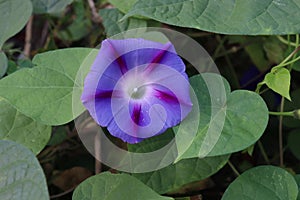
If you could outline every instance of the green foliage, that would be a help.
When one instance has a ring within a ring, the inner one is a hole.
[[[43,14],[47,13],[52,14],[58,13],[64,10],[66,6],[73,2],[73,0],[31,0],[33,5],[33,12],[36,14]]]
[[[293,176],[283,169],[278,167],[270,166],[258,166],[260,167],[253,168],[245,172],[229,185],[222,198],[222,200],[239,200],[244,199],[251,200],[257,199],[272,200],[276,199],[281,200],[296,200],[298,193],[298,188]]]
[[[132,175],[150,187],[155,191],[161,194],[167,193],[177,189],[189,183],[196,181],[202,180],[208,177],[216,172],[224,166],[229,158],[229,154],[224,156],[221,156],[205,158],[201,159],[197,158],[191,159],[184,159],[180,161],[175,164],[172,164],[164,168],[156,170],[152,172],[144,173],[136,173]],[[171,128],[167,132],[161,135],[147,139],[140,143],[132,145],[133,144],[128,145],[128,149],[133,152],[141,153],[152,152],[157,150],[163,147],[168,144],[172,140],[174,136]],[[171,156],[169,153],[163,156]],[[163,157],[161,163],[165,159]]]
[[[219,75],[209,74],[202,74],[190,78],[191,85],[195,91],[200,109],[200,122],[197,134],[193,139],[190,147],[182,152],[179,152],[180,159],[187,158],[192,158],[200,156],[204,156],[208,153],[209,156],[214,156],[227,154],[243,150],[251,145],[260,138],[264,131],[268,122],[268,110],[262,98],[255,93],[243,90],[237,90],[231,93],[228,82],[224,79],[223,80],[225,90],[220,92],[220,86],[222,80]],[[220,135],[216,135],[208,141],[207,139],[212,133],[207,131],[209,129],[222,131]],[[182,131],[187,133],[190,131],[189,126],[186,126]],[[219,100],[216,106],[212,107],[211,101]],[[211,89],[216,94],[212,94],[206,87],[207,83]],[[206,143],[215,144],[213,147],[209,145],[206,150],[205,148]],[[212,115],[211,111],[212,109],[216,109]],[[223,98],[227,96],[227,100]]]
[[[0,52],[0,78],[3,77],[7,70],[8,64],[8,60],[4,52]]]
[[[146,0],[139,0],[132,8],[125,17],[136,15],[147,17],[161,22],[173,25],[192,28],[219,33],[228,34],[266,35],[283,34],[288,34],[300,32],[299,26],[296,25],[300,23],[300,14],[298,11],[300,6],[300,2],[295,0],[279,1],[262,0],[258,1],[247,0],[241,1],[222,1],[196,0],[192,1],[182,0],[164,0],[166,1],[154,0],[150,1]]]
[[[277,67],[273,67],[275,68],[272,68],[271,72],[266,75],[264,80],[263,83],[265,83],[269,88],[278,93],[289,100],[291,100],[289,93],[290,85],[290,79],[291,79],[289,70],[285,69],[287,68]]]
[[[33,153],[29,150],[21,145],[11,141],[4,141],[0,140],[0,161],[1,159],[0,169],[1,173],[0,178],[0,199],[3,200],[45,200],[49,199],[48,191],[45,177],[42,169],[40,166],[38,161]]]
[[[68,15],[64,15],[64,20],[61,21],[66,21],[65,23],[61,24],[61,26],[58,31],[57,35],[61,40],[66,41],[77,41],[87,36],[90,32],[92,28],[92,23],[89,17],[84,4],[84,1],[75,1],[73,4],[73,13],[68,13]],[[77,18],[73,18],[74,14]]]
[[[141,200],[139,199],[148,200],[153,200],[151,199],[160,200],[167,200],[167,199],[171,200],[172,198],[160,196],[152,190],[138,180],[131,176],[126,174],[111,174],[108,172],[91,177],[79,185],[76,189],[73,194],[73,200],[103,200],[101,199],[110,200],[114,200],[118,199],[127,200]]]
[[[300,108],[300,89],[296,89],[298,90],[294,90],[291,94],[291,100],[293,101],[286,101],[284,105],[284,110],[288,111],[292,111]],[[295,128],[300,127],[300,123],[299,119],[288,118],[284,118],[283,120],[283,124],[288,127]]]
[[[81,93],[83,84],[75,81],[76,75],[79,69],[79,68],[86,58],[91,59],[89,64],[85,65],[86,71],[89,69],[90,65],[96,53],[92,49],[84,48],[71,48],[61,50],[47,52],[42,54],[39,54],[34,57],[33,62],[37,66],[31,69],[26,69],[20,70],[4,78],[0,82],[0,96],[6,99],[19,111],[35,120],[48,125],[58,125],[66,123],[72,120],[85,110],[84,109],[80,102],[80,99],[76,99],[76,113],[73,113],[72,106],[72,93]]]
[[[32,11],[32,5],[30,1],[31,0],[0,0],[0,49],[6,40],[14,35],[22,29],[25,25],[31,15]]]
[[[19,112],[14,108],[2,99],[0,99],[0,140],[11,140],[19,143],[25,146],[33,152],[37,154],[45,147],[50,137],[51,133],[51,127],[39,123],[26,116]]]
[[[299,144],[300,138],[300,129],[295,129],[288,134],[288,139],[287,143],[289,148],[295,157],[299,160],[300,160],[300,148]]]
[[[114,35],[122,32],[128,30],[138,28],[143,28],[147,26],[147,22],[145,20],[134,18],[129,18],[120,22],[120,19],[125,16],[121,12],[116,9],[102,9],[101,11],[100,9],[100,14],[103,18],[103,24],[105,28],[107,36],[110,37]]]
[[[127,13],[137,1],[138,0],[125,0],[127,1],[121,0],[108,0],[108,1],[121,11],[124,13]]]

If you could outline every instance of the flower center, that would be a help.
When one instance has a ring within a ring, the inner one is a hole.
[[[133,87],[133,89],[129,90],[129,94],[131,98],[136,99],[140,99],[144,96],[146,91],[146,87],[145,86],[142,86],[138,87]]]

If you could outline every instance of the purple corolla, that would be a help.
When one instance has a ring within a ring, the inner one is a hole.
[[[180,123],[188,114],[192,108],[192,104],[189,92],[190,88],[187,76],[185,72],[185,66],[181,58],[177,55],[173,46],[170,42],[163,44],[143,39],[129,39],[117,40],[107,39],[102,42],[100,50],[84,82],[84,87],[81,99],[84,105],[94,119],[100,126],[107,127],[108,131],[114,136],[119,138],[128,143],[137,143],[145,139],[162,133],[168,128],[172,127]]]

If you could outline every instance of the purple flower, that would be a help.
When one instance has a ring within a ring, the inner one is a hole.
[[[114,136],[119,138],[128,143],[136,143],[153,136],[163,133],[167,128],[172,127],[180,123],[188,114],[192,108],[189,92],[190,88],[183,61],[176,53],[172,43],[163,44],[142,39],[133,39],[115,40],[107,39],[102,42],[100,51],[93,64],[89,73],[85,79],[83,93],[81,99],[84,105],[94,119],[100,126],[107,127],[108,131]]]

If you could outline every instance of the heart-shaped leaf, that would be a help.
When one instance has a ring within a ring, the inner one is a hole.
[[[94,176],[89,178],[80,184],[76,189],[73,194],[72,200],[99,200],[103,199],[108,200],[115,200],[119,199],[126,200],[154,200],[152,199],[159,200],[171,200],[172,198],[160,196],[141,182],[133,177],[129,175],[125,174],[113,174],[106,172]]]
[[[0,140],[0,200],[30,200],[48,200],[49,198],[46,180],[42,169],[38,161],[35,156],[30,150],[26,148],[21,145],[11,141],[4,141]]]
[[[260,138],[264,131],[268,122],[268,110],[266,105],[262,98],[254,92],[243,90],[237,90],[231,93],[230,91],[228,82],[224,78],[222,84],[222,78],[216,74],[211,74],[196,75],[190,79],[190,83],[196,94],[199,107],[200,115],[198,130],[196,135],[192,137],[189,147],[180,148],[180,142],[185,138],[179,138],[177,142],[179,146],[179,156],[177,161],[186,158],[202,157],[207,155],[210,156],[215,156],[233,153],[245,149],[254,143]],[[187,136],[191,132],[189,124],[189,121],[193,121],[189,117],[193,118],[191,112],[191,116],[188,116],[187,121],[183,121],[179,131],[175,127],[175,131],[179,135]],[[221,90],[219,87],[223,84],[226,89]],[[197,105],[195,101],[193,105]]]
[[[59,125],[67,123],[77,117],[84,109],[83,105],[81,104],[80,97],[83,85],[84,76],[88,71],[98,51],[96,50],[85,48],[70,48],[68,49],[56,50],[36,55],[33,60],[33,63],[38,66],[28,69],[22,69],[0,80],[0,96],[7,100],[19,111],[35,120],[48,125]],[[83,62],[85,62],[83,68],[80,73],[80,80],[75,80],[80,67]],[[72,108],[72,96],[77,95],[73,102],[74,104]]]
[[[272,69],[270,73],[266,74],[265,78],[263,82],[271,89],[289,100],[291,100],[289,93],[290,89],[290,79],[291,79],[289,70],[285,68],[276,68],[276,67]]]
[[[242,200],[240,199],[255,200],[259,199],[268,200],[288,200],[296,200],[298,192],[298,188],[296,182],[291,174],[284,170],[278,167],[270,166],[258,166],[260,167],[253,168],[245,172],[235,180],[229,186],[223,195],[222,200]]]
[[[31,15],[32,11],[32,5],[30,1],[31,0],[0,0],[0,49],[5,41],[9,38],[11,37],[21,30],[25,25]]]
[[[300,29],[298,25],[300,22],[300,14],[298,11],[300,7],[300,2],[296,0],[290,0],[282,1],[276,0],[272,1],[268,0],[252,1],[254,0],[230,1],[188,0],[150,0],[138,0],[126,16],[127,17],[135,15],[147,17],[165,23],[177,26],[194,28],[207,31],[228,34],[266,35],[275,34],[284,34],[299,33]]]
[[[0,140],[11,140],[21,144],[27,147],[33,152],[37,154],[45,147],[51,135],[51,127],[39,123],[26,116],[19,112],[13,107],[7,103],[7,102],[0,98]]]

